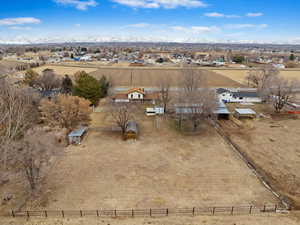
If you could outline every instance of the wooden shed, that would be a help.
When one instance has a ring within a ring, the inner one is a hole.
[[[129,139],[136,139],[138,135],[138,124],[134,121],[129,121],[127,124],[126,128],[125,135],[124,135],[126,140]]]
[[[69,144],[80,144],[84,136],[87,132],[88,128],[87,127],[83,127],[77,130],[72,131],[68,136]]]

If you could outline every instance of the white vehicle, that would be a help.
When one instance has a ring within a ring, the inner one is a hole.
[[[149,116],[161,115],[164,114],[164,108],[162,107],[156,107],[152,108],[146,108],[146,115]]]

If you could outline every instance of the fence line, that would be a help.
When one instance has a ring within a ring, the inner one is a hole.
[[[226,207],[213,207],[199,208],[199,207],[175,209],[168,208],[160,209],[141,209],[119,210],[115,209],[113,210],[34,210],[36,211],[31,210],[17,211],[13,210],[6,216],[17,217],[40,217],[44,218],[51,217],[62,217],[62,218],[75,216],[80,217],[92,216],[97,217],[107,217],[111,218],[122,217],[164,217],[173,215],[182,216],[188,216],[211,215],[235,215],[269,213],[275,213],[278,211],[286,209],[284,208],[280,208],[276,205],[265,205],[261,207],[254,206],[250,206]]]

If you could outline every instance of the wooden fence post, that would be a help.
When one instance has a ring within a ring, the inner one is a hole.
[[[275,204],[275,207],[274,212],[278,211],[277,210],[277,204]]]
[[[231,215],[233,215],[234,207],[232,207],[231,210]]]
[[[61,212],[62,214],[63,219],[65,217],[64,210],[62,210]]]
[[[12,217],[15,217],[15,214],[13,209],[11,212]]]
[[[167,207],[166,211],[166,215],[167,217],[169,213],[169,209]]]
[[[263,212],[266,212],[266,205],[264,205]]]
[[[195,214],[195,207],[193,207],[192,212],[193,217]]]
[[[134,210],[132,208],[132,217],[134,217]]]
[[[117,210],[115,208],[114,212],[114,216],[117,217]]]
[[[215,212],[215,207],[213,207],[212,215],[213,214],[214,216]]]
[[[96,210],[97,217],[99,217],[99,212],[100,211]]]
[[[28,210],[27,212],[27,217],[29,218],[30,217],[29,212]]]
[[[80,212],[80,216],[83,217],[83,214],[81,209]]]
[[[150,217],[152,217],[152,209],[150,207]]]
[[[250,206],[249,213],[250,215],[252,212],[252,206]]]
[[[44,212],[45,217],[47,218],[48,216],[46,209]]]

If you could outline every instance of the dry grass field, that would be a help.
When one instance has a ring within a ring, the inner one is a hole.
[[[43,219],[32,219],[28,220],[22,219],[4,219],[0,220],[0,225],[57,225],[150,225],[148,224],[157,225],[298,225],[300,222],[299,215],[297,214],[282,215],[268,214],[264,214],[262,215],[240,216],[208,216],[190,217],[186,216],[182,217],[149,218],[120,219],[86,218],[77,218],[55,219],[51,218]]]
[[[67,153],[57,162],[49,176],[49,185],[47,189],[48,199],[41,205],[35,207],[45,207],[49,209],[91,209],[104,208],[108,209],[155,208],[165,207],[176,208],[198,206],[229,206],[274,204],[278,202],[270,192],[266,190],[248,168],[227,145],[221,137],[217,135],[213,128],[209,128],[201,134],[196,136],[184,136],[174,129],[169,120],[161,119],[157,122],[153,119],[140,114],[137,118],[141,132],[138,140],[124,142],[118,133],[95,131],[90,131],[81,146],[71,146],[67,148]],[[93,114],[92,127],[106,127],[112,125],[110,115],[103,112]]]
[[[59,75],[66,75],[64,74],[72,75],[79,71],[85,70],[84,71],[88,72],[87,73],[93,72],[97,70],[97,68],[79,67],[75,67],[61,66],[45,65],[34,69],[36,72],[40,73],[44,70],[48,68],[48,69],[52,69]]]
[[[182,70],[177,68],[131,68],[102,68],[94,72],[90,73],[93,77],[99,78],[103,75],[105,75],[112,81],[113,85],[118,86],[129,86],[150,87],[157,86],[160,78],[164,77],[168,78],[172,86],[178,86],[182,76]],[[201,70],[206,79],[209,87],[240,87],[241,84],[228,78],[224,76],[211,71],[205,70]]]
[[[95,77],[95,78],[100,79],[102,75],[107,76],[113,84],[115,86],[127,86],[150,87],[157,86],[160,78],[163,77],[168,77],[171,83],[171,86],[178,86],[182,75],[180,69],[176,68],[159,68],[143,67],[139,68],[133,67],[103,67],[95,65],[83,64],[82,63],[77,66],[71,66],[47,65],[33,69],[39,73],[41,73],[45,68],[53,69],[57,74],[62,75],[67,74],[71,76],[78,71],[83,70]],[[228,78],[224,76],[211,71],[203,70],[203,73],[210,87],[240,87],[241,84]]]
[[[211,70],[214,72],[218,74],[220,74],[228,78],[240,83],[244,85],[247,85],[246,78],[248,74],[248,70],[240,70],[242,69],[235,70],[223,69],[225,70],[220,69],[218,70]],[[283,77],[290,79],[296,79],[300,81],[300,70],[281,70],[280,73]]]
[[[256,163],[259,168],[263,170],[265,174],[269,177],[271,182],[278,191],[292,199],[296,206],[300,207],[300,177],[299,173],[300,169],[300,148],[298,143],[300,143],[300,119],[297,119],[297,116],[285,116],[285,118],[279,117],[255,120],[251,122],[248,121],[246,129],[236,128],[236,130],[230,130],[232,140],[239,145],[244,152]]]

